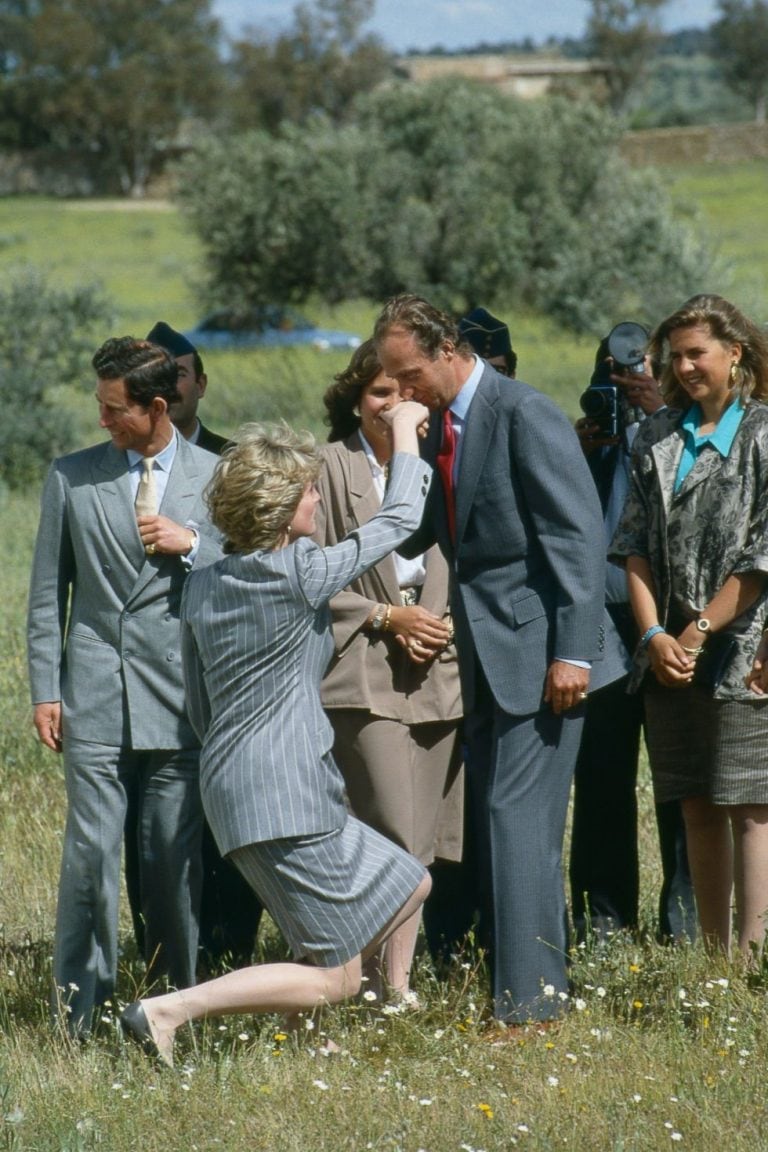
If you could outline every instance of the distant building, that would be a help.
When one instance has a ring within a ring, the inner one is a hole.
[[[415,82],[425,82],[448,76],[459,76],[495,86],[501,91],[523,98],[534,98],[544,95],[556,84],[564,81],[591,82],[604,76],[610,66],[599,61],[538,57],[515,57],[498,54],[488,55],[414,56],[403,57],[398,60],[398,72]]]

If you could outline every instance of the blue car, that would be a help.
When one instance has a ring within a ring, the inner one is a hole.
[[[193,345],[200,350],[220,349],[225,350],[264,347],[312,346],[320,350],[337,349],[354,349],[360,345],[362,339],[353,333],[318,328],[293,308],[268,305],[240,312],[225,310],[216,312],[206,318],[195,328],[184,333]]]

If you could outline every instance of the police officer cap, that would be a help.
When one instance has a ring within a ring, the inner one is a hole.
[[[478,355],[486,359],[508,356],[512,351],[510,335],[507,325],[492,315],[484,308],[478,306],[458,321],[458,329],[461,339],[467,341]]]
[[[195,354],[196,350],[190,341],[182,334],[176,331],[167,323],[161,321],[156,323],[147,336],[147,340],[163,348],[176,359],[186,355]]]

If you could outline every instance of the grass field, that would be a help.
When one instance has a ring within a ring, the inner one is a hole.
[[[300,1051],[280,1039],[279,1022],[235,1018],[190,1030],[180,1074],[161,1075],[113,1036],[78,1050],[48,1031],[47,1012],[50,953],[64,806],[60,765],[31,736],[22,633],[27,579],[37,513],[37,492],[0,493],[0,530],[5,545],[4,592],[0,606],[0,1147],[15,1152],[161,1152],[171,1149],[295,1152],[499,1152],[515,1148],[643,1152],[675,1146],[706,1152],[768,1148],[765,1070],[768,1060],[768,1007],[765,976],[709,959],[696,948],[666,949],[653,942],[658,869],[649,782],[644,770],[639,787],[642,828],[642,932],[638,940],[617,940],[601,951],[575,951],[573,1009],[559,1032],[496,1048],[482,1037],[487,990],[471,953],[439,979],[423,958],[415,979],[425,1010],[406,1015],[352,1005],[320,1019]],[[143,335],[159,317],[181,328],[197,319],[201,252],[175,211],[163,205],[92,204],[0,199],[0,267],[5,275],[31,261],[63,285],[99,279],[116,305],[116,331]],[[696,209],[730,269],[728,284],[714,285],[762,319],[768,318],[767,239],[763,223],[768,165],[757,164],[728,169],[684,169],[670,177],[676,196]],[[230,433],[242,419],[279,415],[321,431],[319,397],[344,358],[304,350],[291,355],[268,353],[210,356],[205,413],[211,426]],[[597,337],[573,340],[537,316],[509,316],[523,377],[551,393],[572,416],[589,375]],[[367,334],[376,309],[358,301],[333,310],[310,306],[312,319]],[[83,443],[99,440],[89,379],[71,401],[81,414]],[[125,922],[120,997],[131,999],[141,978]],[[341,1056],[326,1060],[315,1053],[314,1038],[326,1028],[342,1046]],[[268,929],[260,943],[264,956],[280,956],[280,943]]]

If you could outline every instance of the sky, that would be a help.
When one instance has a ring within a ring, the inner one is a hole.
[[[377,33],[393,51],[424,50],[439,46],[449,50],[472,46],[481,42],[519,41],[528,38],[540,45],[549,37],[583,36],[590,7],[588,0],[552,0],[534,5],[530,0],[384,0],[376,0],[375,14],[364,30]],[[295,0],[213,0],[212,7],[228,33],[236,36],[248,24],[272,33],[278,32],[291,23]],[[686,27],[708,27],[716,18],[716,0],[669,0],[663,11],[663,26],[667,32]]]

